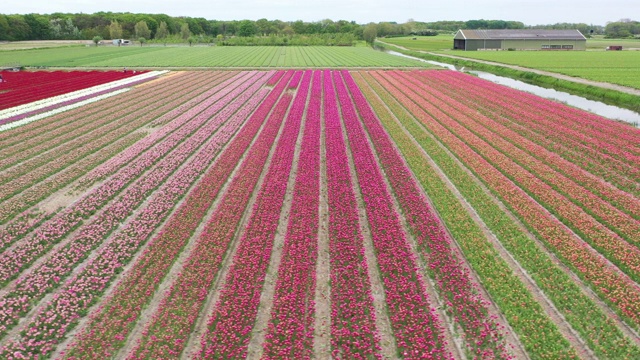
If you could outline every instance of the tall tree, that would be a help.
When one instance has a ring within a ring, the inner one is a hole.
[[[155,39],[161,39],[159,40],[166,39],[169,34],[169,31],[166,22],[162,21],[161,21],[157,31],[156,30]]]
[[[122,38],[122,36],[123,32],[122,27],[118,22],[116,19],[114,22],[113,20],[109,26],[109,32],[111,39],[118,39]]]
[[[136,24],[134,28],[136,37],[139,38],[143,37],[141,38],[150,39],[151,37],[151,32],[147,25],[146,21],[142,20],[137,23]]]
[[[366,42],[370,45],[372,45],[375,40],[377,36],[377,32],[378,26],[374,23],[368,23],[370,24],[366,25],[363,31],[363,37]]]
[[[189,28],[189,24],[185,23],[183,23],[181,27],[180,34],[181,32],[181,38],[184,40],[188,40],[191,35],[191,32]]]
[[[238,35],[242,37],[248,37],[252,36],[256,34],[256,27],[254,22],[249,20],[244,20],[240,22],[239,28]]]

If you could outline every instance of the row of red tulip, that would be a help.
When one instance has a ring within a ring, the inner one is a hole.
[[[10,194],[19,192],[17,196],[4,201],[4,205],[0,210],[0,221],[6,221],[25,209],[41,200],[58,189],[69,183],[106,160],[108,155],[116,150],[125,143],[130,146],[128,139],[139,139],[145,133],[136,133],[135,129],[149,123],[154,117],[162,114],[188,99],[188,93],[162,94],[147,99],[140,105],[149,107],[132,113],[130,109],[119,112],[121,118],[115,121],[109,117],[115,115],[106,109],[94,113],[80,121],[89,124],[97,120],[104,118],[108,120],[103,126],[76,140],[71,140],[56,147],[56,140],[49,146],[48,140],[42,139],[45,143],[34,146],[33,161],[26,160],[24,164],[31,164],[32,172],[25,174],[32,181],[25,183],[21,181],[14,181],[2,187]],[[51,131],[63,136],[69,129],[63,128],[59,131]],[[160,98],[167,102],[159,108],[155,105]],[[90,157],[81,159],[89,154],[92,148],[94,152]],[[29,185],[43,179],[45,181],[29,186]],[[195,86],[186,82],[186,86]],[[33,138],[38,143],[40,138]],[[60,151],[65,151],[61,158]],[[37,167],[44,161],[44,166]],[[107,143],[107,147],[99,148]],[[118,142],[112,142],[119,137]],[[42,151],[44,155],[38,156]],[[61,172],[55,173],[62,168]],[[82,151],[85,148],[89,150]]]
[[[476,90],[485,94],[480,97],[487,99],[485,101],[490,103],[497,97],[486,95],[497,93],[501,95],[505,93],[515,100],[497,111],[519,112],[521,115],[509,117],[510,120],[523,125],[538,133],[548,136],[557,143],[575,150],[582,154],[593,158],[596,164],[604,165],[604,167],[618,172],[625,177],[633,177],[637,182],[640,177],[640,170],[637,166],[637,155],[628,152],[635,146],[627,143],[626,146],[616,145],[611,136],[616,137],[615,133],[605,140],[601,139],[606,136],[599,131],[595,131],[589,128],[566,128],[567,119],[538,104],[528,107],[524,104],[519,106],[514,105],[523,95],[514,93],[510,89],[495,85],[488,89],[484,87]],[[638,133],[636,129],[627,127],[626,131],[620,128],[617,132],[619,137],[626,133]],[[605,123],[615,128],[617,124],[611,120],[600,119],[600,123]],[[477,83],[477,79],[472,79],[470,83]],[[586,114],[581,117],[587,117],[590,115]],[[490,105],[495,109],[495,105]],[[635,162],[631,159],[636,158]]]
[[[394,88],[377,74],[358,72],[356,80],[418,180],[430,197],[432,202],[490,296],[516,334],[526,334],[519,339],[531,357],[563,358],[578,355],[533,295],[536,290],[519,279],[470,214],[463,206],[463,201],[470,205],[501,244],[530,276],[572,327],[598,357],[631,358],[638,357],[640,350],[617,326],[611,315],[600,307],[599,303],[583,291],[581,283],[574,282],[561,266],[557,265],[516,222],[482,188],[456,159],[449,154],[415,119],[428,116],[413,103],[406,107],[397,102],[388,91]],[[460,199],[436,172],[437,167],[443,172],[464,198]],[[436,165],[431,165],[426,159],[426,153]],[[404,98],[404,94],[396,92],[397,96]],[[381,154],[381,163],[383,164],[385,155]],[[453,88],[462,91],[463,87]]]
[[[376,328],[375,315],[367,261],[365,257],[364,239],[360,229],[357,204],[352,182],[346,147],[341,126],[339,109],[331,73],[328,69],[323,72],[323,80],[326,162],[329,228],[328,229],[329,243],[330,271],[331,291],[330,295],[331,313],[331,348],[333,358],[380,358],[379,334]]]
[[[45,354],[52,350],[68,331],[75,321],[96,300],[116,274],[133,256],[139,248],[164,219],[197,178],[209,165],[258,104],[262,100],[262,96],[255,96],[265,80],[258,77],[257,82],[234,100],[230,105],[215,116],[219,118],[230,119],[216,132],[203,128],[200,136],[213,133],[213,137],[193,156],[189,158],[186,164],[154,193],[144,208],[114,236],[110,237],[104,247],[83,267],[82,271],[67,281],[61,290],[54,295],[53,299],[32,318],[24,334],[19,339],[11,341],[4,349],[4,353],[25,352],[36,352]],[[52,328],[57,329],[53,334],[46,331]]]
[[[573,108],[552,100],[544,99],[529,93],[519,91],[491,83],[487,84],[474,79],[470,81],[482,88],[485,92],[500,89],[499,93],[514,99],[523,107],[531,112],[539,114],[552,121],[558,133],[566,141],[579,141],[589,147],[606,151],[610,150],[612,155],[618,156],[622,159],[629,159],[627,155],[640,155],[640,147],[638,143],[640,139],[640,132],[620,123],[615,122],[596,115]],[[573,134],[580,134],[579,138],[573,138]],[[460,77],[458,73],[452,77]]]
[[[451,133],[428,114],[424,112],[423,124],[494,191],[498,194],[521,219],[570,267],[591,284],[593,288],[617,310],[635,324],[640,324],[640,287],[614,267],[575,235],[524,191],[461,140]],[[438,111],[408,85],[399,81],[392,76],[386,76],[402,95],[401,101],[406,106],[411,106],[412,101],[434,113]],[[446,116],[439,120],[450,121]]]
[[[418,186],[411,176],[409,170],[379,120],[350,74],[345,72],[343,75],[365,126],[380,159],[379,163],[384,170],[402,211],[407,219],[407,223],[418,245],[418,251],[426,263],[430,274],[435,277],[438,294],[447,302],[447,310],[453,314],[455,320],[464,331],[466,344],[475,356],[482,358],[508,358],[499,328],[502,327],[488,313],[488,301],[478,294],[478,285],[472,281],[459,256],[454,249],[453,241],[445,231],[441,222],[425,198],[421,194]],[[350,137],[357,138],[363,145],[366,141],[363,128],[356,122],[347,125]],[[358,144],[357,140],[351,143]]]
[[[627,177],[634,168],[597,151],[578,144],[574,150],[560,134],[556,125],[563,120],[547,119],[547,112],[519,105],[516,97],[510,97],[510,92],[499,86],[489,92],[482,88],[471,86],[466,82],[464,84],[465,92],[453,91],[458,86],[463,86],[462,82],[455,77],[431,72],[419,76],[423,83],[435,88],[462,103],[475,108],[480,108],[482,113],[514,132],[514,136],[506,139],[518,147],[539,158],[558,171],[565,174],[624,211],[638,218],[640,213],[638,202],[632,194],[639,194],[636,183]],[[601,158],[600,162],[594,162],[591,158]],[[605,124],[613,122],[602,119]],[[611,167],[621,169],[614,172]],[[612,183],[617,186],[625,191],[618,190]],[[544,147],[547,151],[538,151]]]
[[[419,104],[436,119],[440,124],[466,144],[496,169],[506,176],[574,231],[585,241],[611,261],[632,278],[636,280],[640,279],[640,248],[630,244],[617,234],[610,230],[552,187],[518,164],[513,158],[517,158],[521,162],[525,162],[514,149],[510,149],[511,153],[501,153],[494,144],[488,143],[468,129],[474,125],[471,119],[449,110],[449,105],[434,98],[421,93]],[[633,238],[632,231],[636,221],[631,218],[623,227],[619,226],[629,238]],[[405,83],[411,86],[413,82],[408,78],[396,72],[392,74],[404,79]],[[486,136],[492,135],[485,129],[481,129]],[[500,140],[494,133],[493,137],[496,142]],[[600,212],[604,217],[608,214]],[[462,120],[456,121],[459,116]],[[539,163],[541,168],[544,164]],[[579,191],[574,189],[574,193]]]
[[[26,311],[32,304],[46,293],[59,285],[61,279],[65,278],[79,262],[88,256],[94,248],[98,245],[151,194],[170,176],[214,133],[228,120],[228,116],[238,110],[244,103],[238,102],[235,107],[224,109],[220,114],[215,106],[198,115],[206,123],[195,133],[179,145],[176,149],[161,160],[156,167],[152,169],[137,181],[128,186],[124,194],[100,212],[92,221],[81,227],[75,236],[64,246],[47,254],[48,258],[44,262],[17,281],[13,289],[6,294],[0,301],[0,309],[2,309],[2,322],[8,326],[18,319],[20,313]],[[222,130],[226,132],[234,132],[239,124],[235,124],[233,128]],[[255,92],[261,84],[251,89],[241,89]],[[214,116],[212,121],[206,121],[216,113],[221,116]],[[225,106],[226,102],[222,101],[220,106]],[[238,95],[232,92],[233,99]]]
[[[287,87],[289,89],[300,86],[277,144],[262,186],[258,193],[249,219],[239,243],[223,287],[219,291],[220,296],[208,321],[207,328],[201,339],[202,349],[196,357],[245,357],[260,303],[261,294],[268,266],[270,261],[275,237],[293,163],[295,148],[305,110],[312,71],[305,71],[301,80],[302,71],[297,71]],[[307,145],[303,143],[302,148]]]
[[[277,274],[272,309],[263,347],[264,351],[263,357],[269,359],[277,359],[298,357],[302,359],[310,358],[313,350],[315,306],[316,266],[318,246],[319,209],[320,187],[320,151],[322,91],[322,82],[321,71],[314,71],[309,104],[306,113],[306,119],[294,188],[289,220],[282,250],[281,261]],[[303,87],[297,91],[305,91]]]
[[[137,322],[141,312],[150,299],[191,236],[201,222],[228,178],[237,166],[265,121],[265,129],[255,142],[264,144],[275,136],[280,126],[276,117],[267,118],[285,88],[288,75],[269,94],[214,164],[203,177],[195,189],[189,193],[184,202],[170,218],[133,266],[116,286],[113,294],[104,300],[98,310],[91,316],[88,324],[69,348],[66,357],[91,359],[109,357],[121,348],[133,325]],[[206,296],[207,290],[189,285],[195,281],[206,281],[210,284],[215,278],[216,273],[207,273],[205,277],[199,270],[206,264],[201,261],[213,255],[213,262],[221,262],[246,206],[251,192],[247,190],[250,184],[257,182],[261,170],[260,159],[266,159],[265,151],[254,151],[248,155],[229,187],[235,191],[225,193],[213,216],[209,220],[183,268],[195,270],[194,277],[173,285],[183,296],[188,292],[198,298]],[[197,312],[190,311],[190,316],[197,317]],[[216,240],[222,243],[216,246],[211,243]],[[176,331],[175,335],[182,334]]]
[[[0,94],[0,110],[5,109],[62,94],[126,78],[135,75],[131,72],[127,73],[114,71],[100,72],[96,71],[86,72],[75,71],[69,72],[62,71],[46,72],[39,72],[3,72],[3,78],[2,89],[7,91]]]
[[[640,233],[640,223],[631,216],[621,211],[569,178],[552,169],[548,164],[554,163],[555,158],[544,148],[536,148],[535,144],[531,143],[482,114],[474,114],[475,109],[459,103],[454,106],[449,105],[456,102],[439,91],[432,88],[423,86],[425,93],[425,98],[439,110],[461,125],[462,132],[456,131],[461,138],[474,140],[463,140],[479,148],[489,146],[501,155],[490,155],[485,151],[480,151],[487,158],[520,182],[527,178],[532,178],[528,185],[548,185],[558,192],[554,196],[565,205],[563,213],[574,212],[576,218],[580,217],[585,222],[589,222],[590,227],[599,227],[603,231],[607,231],[603,225],[618,235],[617,240],[622,241],[620,237],[633,243],[640,243],[640,238],[633,239]],[[542,159],[538,159],[509,141],[518,141]],[[629,206],[636,210],[640,216],[640,204],[636,201],[630,201]],[[422,84],[403,74],[395,74],[418,86]],[[576,167],[572,163],[565,162],[558,162],[561,167]],[[507,171],[508,163],[505,158],[512,160],[511,166],[517,170]],[[522,171],[525,175],[514,175],[516,171]],[[587,220],[585,212],[594,217]],[[502,99],[497,99],[493,102],[501,103]],[[584,232],[580,227],[577,231]],[[534,191],[535,195],[542,196]]]
[[[129,166],[119,172],[116,176],[88,194],[61,215],[62,220],[52,219],[50,228],[38,229],[34,236],[23,239],[12,248],[0,255],[0,280],[5,282],[19,274],[28,265],[66,235],[68,231],[76,228],[80,219],[99,210],[108,199],[114,196],[124,185],[122,178],[146,171],[162,154],[156,146],[156,152],[147,152],[144,157],[135,162],[136,170]],[[138,180],[141,193],[129,186],[120,200],[109,206],[113,210],[102,210],[99,218],[92,221],[92,225],[87,227],[88,234],[93,234],[93,228],[97,227],[106,233],[110,232],[113,226],[117,225],[117,217],[127,218],[129,212],[135,208],[131,204],[138,204],[144,199],[143,195],[154,190],[170,172],[164,171],[163,166],[159,166],[155,173],[161,172],[164,177],[159,177],[152,171],[147,173],[144,178]],[[245,83],[241,86],[220,99],[214,97],[204,102],[205,110],[201,113],[196,108],[183,115],[193,119],[172,135],[173,144],[167,139],[159,145],[168,150],[174,145],[178,145],[203,125],[207,123],[208,119],[226,106],[227,101],[234,98],[249,87],[250,83]],[[227,119],[218,119],[214,122],[209,122],[210,131],[217,129]],[[159,160],[165,163],[173,161],[173,165],[166,170],[173,169],[180,165],[179,161],[168,159]],[[122,206],[121,201],[132,202],[129,206]],[[101,218],[105,216],[112,218],[111,222]],[[208,135],[206,130],[201,130],[202,135]],[[182,151],[189,151],[193,148],[187,148]],[[187,156],[188,152],[179,156]],[[205,140],[200,138],[199,143]],[[64,215],[70,215],[71,219]]]

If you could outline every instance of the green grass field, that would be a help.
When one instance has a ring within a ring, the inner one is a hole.
[[[640,48],[640,40],[626,40],[597,38],[588,40],[587,47],[595,50],[581,51],[566,51],[562,52],[552,51],[456,51],[450,50],[453,42],[451,35],[441,35],[433,37],[420,36],[415,41],[410,37],[379,39],[387,43],[403,46],[412,50],[434,52],[521,66],[554,72],[582,78],[640,88],[640,51],[604,51],[605,47],[609,45],[621,45],[625,48]],[[595,51],[596,48],[603,51]]]
[[[69,67],[234,67],[306,67],[424,67],[429,65],[424,63],[383,53],[367,47],[202,47],[135,47],[81,47],[10,51],[0,51],[0,64],[15,63],[25,66]]]

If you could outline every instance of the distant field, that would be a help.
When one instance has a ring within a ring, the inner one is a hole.
[[[9,50],[19,50],[41,48],[59,47],[80,46],[85,46],[92,42],[89,40],[53,40],[39,41],[26,41],[4,42],[0,42],[0,51]]]
[[[452,35],[440,35],[435,37],[416,37],[416,41],[409,37],[380,39],[388,43],[403,46],[412,50],[439,52],[476,59],[486,60],[544,70],[599,81],[640,88],[640,51],[595,51],[595,49],[603,49],[609,45],[622,45],[624,49],[635,48],[640,48],[640,40],[602,39],[604,38],[589,39],[587,45],[592,51],[559,52],[545,51],[451,51]]]
[[[0,64],[17,63],[26,66],[70,67],[238,67],[424,67],[428,64],[383,53],[367,47],[264,47],[256,46],[254,47],[92,47],[61,48],[15,51],[0,51]]]
[[[640,89],[640,51],[597,52],[593,51],[557,52],[529,51],[476,51],[458,51],[450,53],[460,56],[528,67],[594,80],[624,85]]]

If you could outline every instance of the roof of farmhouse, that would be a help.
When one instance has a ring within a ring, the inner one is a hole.
[[[464,30],[460,29],[454,38],[457,39],[477,40],[520,39],[547,39],[551,40],[555,39],[562,40],[587,40],[578,30],[554,30],[532,29],[518,29],[496,30]]]

